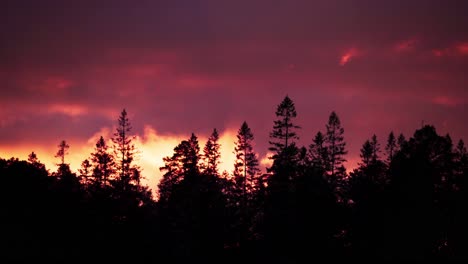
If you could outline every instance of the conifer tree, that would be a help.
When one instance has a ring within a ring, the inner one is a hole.
[[[366,167],[370,166],[372,160],[373,152],[373,148],[371,142],[368,140],[366,140],[362,147],[360,151],[361,152],[360,156],[361,158],[361,162],[359,165],[362,167]]]
[[[204,152],[203,158],[204,160],[203,169],[204,167],[204,173],[212,175],[219,175],[218,166],[219,166],[221,154],[220,153],[220,144],[218,143],[219,139],[219,135],[217,129],[215,128],[209,138],[205,145],[203,152]]]
[[[194,177],[199,174],[199,168],[198,164],[200,157],[199,153],[200,149],[198,144],[198,140],[195,134],[193,132],[189,140],[184,140],[174,148],[174,152],[172,156],[164,157],[163,159],[165,166],[161,167],[159,171],[165,172],[162,179],[158,185],[160,201],[166,201],[170,198],[173,188],[187,178]]]
[[[115,163],[115,167],[117,175],[115,183],[120,189],[125,190],[138,183],[140,179],[134,179],[135,174],[134,171],[139,170],[138,166],[134,165],[133,162],[137,153],[133,141],[136,137],[130,134],[132,128],[126,111],[124,108],[118,119],[118,126],[112,140],[114,144],[113,148],[114,150]]]
[[[287,96],[283,100],[277,107],[276,114],[277,120],[274,121],[274,125],[273,130],[270,134],[271,139],[269,142],[271,146],[268,150],[275,152],[274,159],[285,149],[296,142],[294,141],[299,139],[296,130],[301,128],[292,122],[297,115],[293,101]]]
[[[379,154],[380,152],[380,144],[377,139],[377,136],[374,134],[371,139],[372,153],[372,162],[375,164],[380,158]]]
[[[108,147],[102,135],[97,142],[93,153],[91,153],[91,160],[93,168],[92,171],[92,175],[93,181],[95,185],[101,187],[105,186],[109,184],[109,180],[115,171],[114,170],[115,164],[113,155],[108,152]]]
[[[308,158],[312,166],[323,171],[326,171],[328,167],[328,150],[325,144],[325,138],[323,134],[319,130],[313,140],[313,143],[309,145],[308,156]]]
[[[346,144],[344,141],[344,129],[341,125],[340,119],[337,114],[333,111],[329,117],[328,123],[326,126],[327,131],[325,136],[325,140],[328,152],[328,163],[329,161],[328,175],[332,177],[338,176],[343,177],[345,173],[345,169],[342,163],[346,161],[345,156],[347,153],[346,148]]]
[[[254,188],[255,182],[254,182],[260,171],[258,167],[258,161],[256,153],[253,150],[252,144],[254,137],[247,123],[244,121],[242,125],[238,131],[237,137],[237,141],[235,143],[235,147],[236,161],[234,167],[234,176],[237,183],[242,183],[242,192],[244,197],[246,197],[247,193],[252,191],[252,188]]]
[[[68,153],[69,146],[66,142],[65,140],[62,140],[58,146],[59,149],[58,150],[55,156],[61,160],[61,164],[60,162],[59,165],[64,165],[65,163],[65,157]]]
[[[37,155],[33,150],[28,156],[28,162],[30,163],[35,167],[40,170],[45,169],[45,165],[42,163],[40,161],[37,156]]]
[[[80,179],[84,184],[88,183],[91,172],[91,168],[92,166],[88,159],[85,159],[81,164],[81,168],[78,170],[80,174]]]
[[[391,163],[397,150],[397,141],[393,131],[391,131],[388,137],[387,142],[385,149],[386,151],[388,163]]]

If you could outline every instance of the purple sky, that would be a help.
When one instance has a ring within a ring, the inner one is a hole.
[[[265,156],[276,107],[287,94],[294,100],[298,114],[297,123],[301,127],[299,144],[309,145],[317,130],[324,130],[330,112],[336,110],[344,127],[352,167],[359,155],[359,149],[364,141],[375,133],[383,144],[390,130],[410,136],[422,123],[435,125],[440,134],[450,133],[454,140],[467,139],[466,107],[468,102],[468,1],[462,1],[236,1],[5,1],[0,9],[0,157],[20,156],[24,158],[32,149],[39,153],[39,158],[53,165],[53,154],[60,139],[71,141],[72,169],[89,155],[90,149],[99,133],[110,135],[119,113],[124,107],[128,110],[135,133],[141,137],[141,144],[162,156],[169,155],[178,140],[188,138],[192,131],[205,139],[214,127],[234,140],[235,132],[245,119],[254,131],[257,150],[261,158]],[[147,178],[156,177],[158,164],[143,171]],[[144,151],[148,165],[153,157]],[[159,156],[154,158],[156,164],[161,163]]]

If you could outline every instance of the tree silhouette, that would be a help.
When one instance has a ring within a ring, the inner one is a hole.
[[[174,155],[164,158],[165,166],[159,169],[165,173],[159,185],[159,205],[163,235],[166,242],[166,252],[173,260],[206,259],[216,258],[220,253],[223,247],[223,219],[225,204],[221,187],[218,182],[217,177],[212,175],[202,175],[198,164],[200,159],[198,140],[193,133],[189,140],[184,140],[174,148]]]
[[[358,165],[366,167],[370,165],[372,160],[373,147],[372,146],[369,140],[366,140],[361,149],[361,153],[360,155],[362,162]]]
[[[65,140],[62,140],[58,146],[59,149],[58,150],[55,156],[56,157],[60,159],[61,161],[60,165],[65,165],[65,157],[68,153],[69,146],[66,142]]]
[[[468,255],[468,153],[463,140],[453,143],[449,134],[439,135],[434,126],[424,125],[407,138],[390,132],[385,145],[385,157],[381,154],[380,143],[375,134],[363,142],[357,167],[347,175],[344,166],[347,152],[340,120],[335,112],[331,113],[324,133],[318,131],[309,146],[297,146],[296,110],[292,101],[287,95],[276,110],[276,119],[269,140],[273,163],[264,175],[260,173],[258,157],[253,146],[254,135],[245,121],[241,126],[235,142],[236,159],[233,172],[219,172],[220,148],[218,131],[214,129],[200,154],[198,138],[193,134],[178,144],[171,155],[163,158],[162,178],[158,184],[158,200],[153,200],[151,193],[140,181],[141,172],[135,161],[136,150],[127,113],[124,108],[119,117],[111,154],[104,138],[100,137],[89,157],[85,158],[80,169],[75,173],[66,162],[69,146],[65,140],[61,141],[55,156],[60,160],[56,171],[49,173],[33,151],[26,160],[0,158],[0,241],[2,245],[1,257],[4,262],[23,261],[67,261],[74,259],[84,262],[89,260],[113,262],[128,258],[135,262],[168,260],[172,262],[266,262],[297,263],[324,259],[332,261],[368,261],[435,260],[467,262]]]
[[[91,171],[91,167],[92,167],[88,159],[86,159],[82,162],[81,167],[79,170],[81,181],[86,184],[87,184],[88,181],[90,176]]]
[[[175,186],[183,181],[187,177],[199,174],[199,168],[198,163],[200,159],[198,140],[195,134],[192,133],[190,139],[182,141],[179,145],[174,148],[174,154],[170,157],[163,158],[165,166],[160,168],[161,171],[165,172],[161,181],[158,185],[159,193],[159,201],[168,201]]]
[[[295,142],[299,138],[296,131],[300,127],[294,124],[293,121],[297,114],[295,108],[293,101],[287,96],[286,96],[281,103],[277,106],[276,115],[278,119],[274,121],[273,131],[270,134],[271,141],[269,141],[271,146],[268,150],[275,152],[275,156],[280,154],[282,151]]]
[[[259,181],[260,173],[259,165],[257,155],[254,151],[252,145],[254,137],[246,121],[244,121],[238,131],[234,152],[236,156],[236,160],[234,166],[234,170],[233,174],[235,183],[234,188],[235,200],[237,201],[240,221],[240,242],[242,246],[245,243],[248,235],[248,229],[252,224],[253,214],[254,212],[248,209],[254,209],[253,204],[256,192],[260,187],[261,182]]]
[[[397,141],[393,132],[393,131],[389,134],[385,148],[387,156],[388,163],[390,164],[393,160],[395,153],[398,151],[397,146]]]
[[[326,146],[325,145],[325,139],[323,134],[319,131],[316,135],[313,140],[313,143],[309,145],[308,153],[308,157],[309,161],[310,162],[312,167],[322,170],[324,172],[328,170],[329,163],[328,160],[328,150]]]
[[[118,126],[115,133],[112,139],[114,146],[113,145],[115,160],[116,172],[118,173],[118,177],[114,180],[117,187],[124,191],[132,188],[132,185],[137,184],[138,185],[140,181],[139,177],[134,178],[140,174],[133,173],[140,168],[133,164],[134,159],[136,154],[136,150],[133,141],[136,138],[130,134],[132,128],[126,111],[127,110],[123,109],[118,119]]]
[[[346,161],[344,156],[348,152],[345,150],[346,144],[344,141],[344,129],[341,125],[340,119],[337,114],[333,111],[330,115],[326,128],[327,131],[325,137],[325,141],[328,151],[329,170],[328,173],[332,178],[334,180],[336,176],[343,177],[346,171],[342,163]]]
[[[93,168],[92,173],[93,184],[99,187],[103,187],[108,185],[110,177],[115,173],[115,168],[114,170],[115,165],[114,158],[108,151],[108,147],[102,135],[97,142],[93,153],[91,153],[91,160]],[[129,153],[132,155],[134,153]]]
[[[235,147],[234,152],[236,155],[236,160],[234,166],[234,173],[235,180],[240,187],[241,185],[242,195],[246,201],[248,193],[252,193],[255,186],[256,176],[258,176],[260,171],[258,167],[259,163],[258,164],[257,154],[253,151],[253,147],[252,145],[254,137],[247,123],[244,121],[239,130],[238,129],[237,140],[235,143]]]
[[[210,137],[209,137],[203,150],[204,154],[203,156],[204,162],[203,166],[204,170],[204,173],[212,175],[219,175],[218,168],[218,164],[219,166],[221,156],[220,151],[219,136],[218,132],[215,127],[212,133]]]
[[[45,169],[45,165],[42,163],[40,161],[37,156],[35,152],[33,150],[28,156],[28,162],[32,164],[32,165],[40,170]]]

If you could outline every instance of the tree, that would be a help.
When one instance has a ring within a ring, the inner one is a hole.
[[[135,137],[130,134],[132,128],[126,111],[124,108],[118,119],[118,126],[112,140],[114,144],[114,154],[116,159],[115,168],[118,173],[118,176],[116,180],[116,185],[123,190],[125,190],[137,183],[138,185],[139,179],[131,179],[135,175],[134,170],[139,170],[139,168],[135,165],[133,163],[136,153],[136,149],[133,143]]]
[[[392,130],[389,135],[387,140],[387,144],[385,148],[387,155],[388,163],[391,163],[393,160],[395,153],[397,150],[397,140]]]
[[[66,142],[65,140],[62,140],[59,145],[58,144],[59,149],[56,154],[55,157],[62,159],[60,165],[64,165],[65,163],[65,157],[68,153],[69,146]]]
[[[259,189],[258,182],[260,170],[258,167],[258,161],[257,156],[253,149],[252,145],[254,137],[247,123],[244,121],[239,130],[238,129],[237,139],[234,152],[236,156],[236,161],[234,165],[234,170],[233,175],[234,175],[236,199],[239,203],[240,220],[241,230],[241,242],[242,246],[247,238],[247,232],[252,218],[253,218],[250,211],[255,193],[255,191]]]
[[[313,140],[313,143],[309,145],[308,156],[308,158],[312,166],[313,167],[322,171],[326,171],[328,167],[328,150],[326,146],[325,145],[325,139],[323,134],[319,130]]]
[[[37,156],[34,151],[32,152],[28,155],[28,162],[32,164],[39,162],[38,158],[37,157]]]
[[[449,138],[438,135],[434,127],[427,125],[415,132],[409,140],[398,140],[401,146],[400,155],[396,155],[390,171],[391,182],[388,188],[389,192],[388,202],[389,206],[388,218],[388,235],[386,239],[392,247],[388,252],[394,254],[393,258],[418,259],[424,259],[442,254],[446,250],[446,245],[451,245],[450,237],[457,235],[461,230],[450,233],[448,229],[452,224],[452,206],[455,204],[451,197],[451,182],[453,167],[453,158],[452,143]],[[403,235],[405,239],[401,239]]]
[[[360,151],[361,152],[360,156],[362,161],[361,162],[359,165],[364,167],[368,167],[371,163],[373,154],[373,148],[371,142],[368,140],[366,140],[362,147]]]
[[[75,173],[72,172],[69,165],[65,163],[65,157],[68,153],[69,145],[63,139],[58,146],[58,150],[55,157],[60,158],[61,163],[57,164],[58,168],[57,172],[52,174],[58,178],[61,191],[70,192],[75,194],[79,192],[81,187],[78,179]]]
[[[380,144],[378,143],[377,136],[374,134],[371,139],[372,153],[372,162],[375,164],[380,158],[379,154],[380,152]]]
[[[343,177],[345,173],[345,169],[342,163],[346,161],[344,157],[347,153],[346,149],[345,151],[346,144],[344,141],[344,129],[341,125],[340,119],[337,114],[333,111],[329,117],[328,123],[326,126],[327,131],[325,136],[325,140],[328,151],[328,161],[329,163],[328,174],[334,178],[335,176],[339,176]]]
[[[184,140],[174,148],[173,156],[164,158],[165,166],[159,169],[165,173],[159,184],[159,202],[160,214],[166,250],[174,258],[181,260],[215,257],[223,248],[222,233],[224,223],[222,218],[224,212],[225,204],[221,186],[217,176],[209,174],[201,174],[199,168],[200,150],[197,137],[192,133],[190,139]]]
[[[170,157],[164,157],[163,159],[165,166],[161,167],[159,171],[165,172],[158,186],[159,200],[162,202],[167,201],[170,197],[173,189],[187,177],[191,177],[191,175],[198,175],[199,171],[198,162],[200,158],[198,140],[193,132],[189,140],[184,140],[174,148],[174,154]]]
[[[297,115],[293,101],[287,96],[286,96],[281,103],[277,106],[276,115],[278,119],[274,121],[274,125],[273,130],[270,134],[271,141],[269,141],[270,146],[269,150],[276,152],[275,156],[273,158],[281,153],[285,149],[292,144],[299,138],[295,130],[301,128],[292,122]]]
[[[397,140],[398,147],[398,151],[401,151],[407,143],[407,142],[404,135],[402,134],[400,134]]]
[[[220,162],[220,155],[221,157],[220,151],[219,136],[218,132],[215,128],[210,136],[207,141],[203,151],[204,151],[203,160],[204,158],[204,171],[206,174],[217,175],[219,174],[218,170],[218,166]]]
[[[91,160],[93,167],[92,173],[93,183],[97,186],[101,187],[105,186],[109,183],[109,179],[115,171],[114,169],[115,165],[114,158],[112,154],[108,153],[108,147],[102,135],[97,142],[95,146],[94,153],[91,153]]]
[[[86,159],[82,162],[81,166],[80,170],[79,168],[80,177],[83,183],[87,183],[89,179],[91,173],[91,169],[92,165],[90,163],[88,159]]]
[[[42,163],[40,161],[37,156],[35,152],[33,150],[28,156],[28,162],[30,163],[35,167],[40,170],[44,169],[45,171],[45,165]]]
[[[468,153],[463,140],[461,139],[460,139],[455,150],[455,161],[459,168],[461,172],[465,172],[466,174],[468,167]]]
[[[254,186],[254,182],[255,178],[259,174],[260,170],[258,167],[259,163],[258,164],[257,154],[253,151],[253,147],[252,145],[254,137],[247,123],[244,121],[239,130],[238,129],[237,140],[235,143],[235,148],[234,152],[236,155],[236,161],[234,167],[234,176],[237,182],[242,184],[243,196],[246,197],[248,192],[251,192]]]

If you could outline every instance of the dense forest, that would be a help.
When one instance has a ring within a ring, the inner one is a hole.
[[[239,128],[235,148],[236,161],[231,172],[220,172],[219,165],[221,158],[218,132],[215,128],[205,145],[201,147],[195,133],[175,146],[173,154],[164,158],[163,177],[157,187],[157,197],[152,197],[151,191],[141,183],[141,171],[135,160],[136,150],[130,121],[125,110],[121,112],[112,142],[100,137],[88,159],[83,160],[80,171],[72,172],[66,159],[69,146],[65,140],[60,143],[56,156],[60,161],[56,171],[50,172],[33,151],[27,161],[14,158],[0,160],[0,237],[2,246],[0,259],[7,260],[113,261],[124,260],[152,262],[165,261],[170,263],[184,261],[290,263],[320,260],[369,260],[384,261],[407,260],[468,260],[468,155],[462,139],[454,143],[449,135],[439,135],[433,126],[425,125],[407,137],[389,132],[388,138],[380,142],[374,134],[362,144],[359,167],[348,173],[344,166],[347,153],[343,127],[337,114],[332,112],[323,130],[316,133],[308,146],[297,146],[299,126],[296,122],[295,103],[287,96],[276,108],[276,115],[270,135],[271,166],[263,173],[259,168],[258,155],[253,147],[254,134],[245,121]]]

